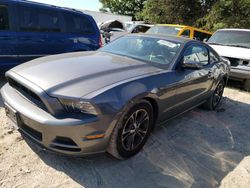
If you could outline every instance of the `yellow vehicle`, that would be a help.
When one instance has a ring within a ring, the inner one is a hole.
[[[165,24],[157,24],[149,29],[146,33],[157,34],[178,35],[177,36],[185,37],[202,41],[206,41],[207,40],[211,37],[213,33],[207,31],[192,27],[184,25]]]

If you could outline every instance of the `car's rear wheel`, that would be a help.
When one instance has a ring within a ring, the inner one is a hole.
[[[153,109],[150,103],[146,100],[142,100],[134,106],[126,113],[125,113],[117,124],[112,134],[109,146],[107,150],[110,154],[119,159],[122,159],[131,157],[138,153],[142,148],[146,142],[151,131],[154,123],[153,116]]]
[[[203,107],[209,110],[215,110],[219,105],[223,96],[225,85],[225,81],[223,80],[221,80],[217,86],[213,93],[208,100],[204,103]]]
[[[244,89],[249,92],[250,90],[250,79],[249,79],[245,81],[244,85]]]

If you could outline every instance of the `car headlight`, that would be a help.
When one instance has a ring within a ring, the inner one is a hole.
[[[65,110],[70,113],[79,113],[90,114],[97,115],[98,114],[96,108],[89,102],[78,100],[61,99],[60,100],[60,101]]]

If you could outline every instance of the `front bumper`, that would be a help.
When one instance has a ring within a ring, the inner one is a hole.
[[[243,81],[244,80],[250,79],[250,67],[244,67],[240,66],[242,67],[231,67],[231,70],[229,75],[230,79]]]
[[[79,156],[105,152],[105,151],[109,142],[110,135],[112,131],[112,125],[114,126],[112,122],[113,116],[103,116],[81,115],[81,118],[77,118],[67,117],[62,119],[58,119],[53,116],[47,112],[43,110],[31,103],[27,100],[14,89],[7,84],[1,89],[2,98],[5,104],[16,112],[18,129],[29,138],[33,141],[46,148],[53,151],[68,155],[72,155]],[[104,138],[94,139],[86,139],[87,136],[96,134],[105,134]]]

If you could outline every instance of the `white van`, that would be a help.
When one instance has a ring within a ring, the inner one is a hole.
[[[250,91],[250,29],[222,29],[214,33],[212,37],[208,40],[208,44],[216,50],[219,55],[223,57],[228,59],[230,61],[231,65],[230,79],[238,80],[243,82],[245,90]]]

